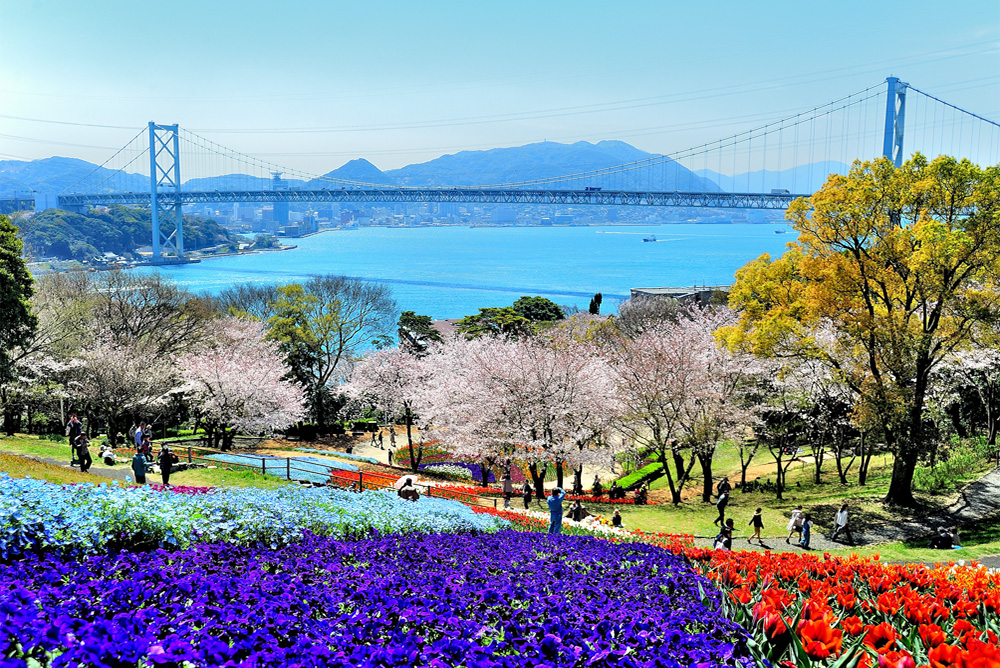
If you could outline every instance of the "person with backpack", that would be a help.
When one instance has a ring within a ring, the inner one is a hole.
[[[753,533],[748,538],[748,543],[751,543],[752,539],[756,538],[759,544],[763,545],[761,536],[761,532],[764,527],[762,516],[762,508],[758,507],[748,524],[754,528]]]

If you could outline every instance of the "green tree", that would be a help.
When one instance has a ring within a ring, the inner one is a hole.
[[[416,314],[414,311],[402,311],[397,324],[400,344],[409,347],[412,352],[418,356],[426,353],[431,342],[443,342],[440,332],[432,326],[432,321],[430,316]]]
[[[294,284],[278,287],[276,301],[272,304],[273,314],[269,319],[270,337],[278,341],[295,378],[306,387],[312,416],[322,431],[325,427],[332,403],[329,386],[343,368],[343,363],[358,357],[361,351],[373,341],[390,334],[396,308],[389,287],[346,277],[329,275],[312,278],[304,284]]]
[[[33,292],[33,280],[22,254],[23,245],[17,234],[17,229],[6,215],[0,215],[0,382],[9,381],[13,373],[12,354],[15,348],[25,345],[30,341],[37,325],[37,319],[32,311],[30,302]]]
[[[603,299],[602,293],[596,293],[590,302],[589,307],[589,313],[595,315],[599,315],[601,306]]]
[[[456,323],[456,329],[468,339],[478,338],[484,336],[499,336],[512,337],[531,336],[534,332],[531,320],[521,315],[511,307],[489,307],[480,309],[478,314],[464,317]]]
[[[769,356],[799,355],[823,360],[859,397],[853,416],[858,423],[878,430],[895,455],[887,502],[913,506],[912,481],[916,464],[930,446],[925,424],[925,406],[932,372],[951,351],[967,346],[976,323],[996,320],[1000,306],[1000,167],[979,168],[968,161],[941,157],[929,163],[919,153],[899,169],[886,159],[854,165],[847,176],[833,175],[811,199],[795,201],[787,214],[801,236],[777,261],[765,255],[739,270],[729,302],[741,313],[741,323],[721,334],[728,344]],[[823,331],[829,331],[834,343],[824,342]]]
[[[514,302],[511,308],[520,316],[532,322],[543,322],[560,320],[564,318],[564,314],[562,308],[549,299],[538,296],[522,296]]]

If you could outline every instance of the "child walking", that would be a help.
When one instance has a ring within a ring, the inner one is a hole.
[[[807,550],[810,548],[811,529],[813,525],[813,521],[810,514],[806,513],[804,516],[804,520],[802,526],[802,536],[799,542],[800,546]]]
[[[756,538],[756,539],[762,546],[761,532],[764,527],[762,516],[762,508],[758,507],[755,511],[755,513],[748,524],[754,528],[753,534],[748,539],[748,543],[751,543],[752,539]]]

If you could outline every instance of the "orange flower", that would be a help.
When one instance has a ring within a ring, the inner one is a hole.
[[[890,591],[879,595],[876,601],[878,610],[887,615],[895,615],[898,611],[900,607],[900,602],[896,594]]]
[[[787,632],[787,625],[785,621],[778,612],[770,611],[763,614],[763,626],[766,636],[771,640],[775,640],[783,634]]]
[[[887,623],[884,622],[876,626],[868,626],[863,641],[864,644],[870,647],[879,654],[884,654],[891,651],[895,647],[897,638],[894,628]]]
[[[975,628],[967,619],[960,619],[952,626],[952,635],[957,638],[961,638],[967,634],[976,632]]]
[[[911,655],[904,651],[902,652],[892,651],[880,655],[878,659],[878,668],[916,668],[916,665]]]
[[[813,659],[825,659],[839,654],[841,650],[843,632],[838,629],[833,629],[824,621],[806,621],[799,624],[799,635],[808,656]]]
[[[736,602],[746,605],[751,601],[752,597],[750,590],[745,587],[740,587],[730,592],[730,597]]]
[[[926,648],[931,648],[941,644],[946,640],[946,636],[942,629],[937,624],[924,624],[919,626],[919,634]]]
[[[855,615],[842,619],[841,624],[848,634],[855,636],[859,635],[864,629],[864,625],[860,618]]]
[[[929,668],[961,668],[963,661],[963,650],[956,646],[943,643],[934,647],[928,651]]]
[[[1000,668],[1000,649],[994,646],[975,639],[971,639],[968,644],[967,651],[962,658],[962,668]]]

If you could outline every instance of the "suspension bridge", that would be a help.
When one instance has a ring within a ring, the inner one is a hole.
[[[68,192],[43,195],[44,205],[79,211],[92,206],[117,204],[149,207],[153,218],[153,262],[184,259],[183,206],[203,203],[272,204],[275,216],[287,218],[289,205],[312,203],[423,203],[648,206],[765,209],[784,209],[796,198],[809,195],[826,174],[808,171],[826,164],[848,165],[856,159],[868,160],[882,155],[901,166],[905,149],[910,153],[919,151],[930,157],[946,154],[984,164],[1000,163],[1000,124],[890,77],[859,92],[718,140],[670,153],[614,166],[558,176],[509,183],[439,187],[412,187],[364,182],[303,173],[243,154],[176,125],[148,124],[132,140]],[[182,158],[188,181],[181,180]]]

